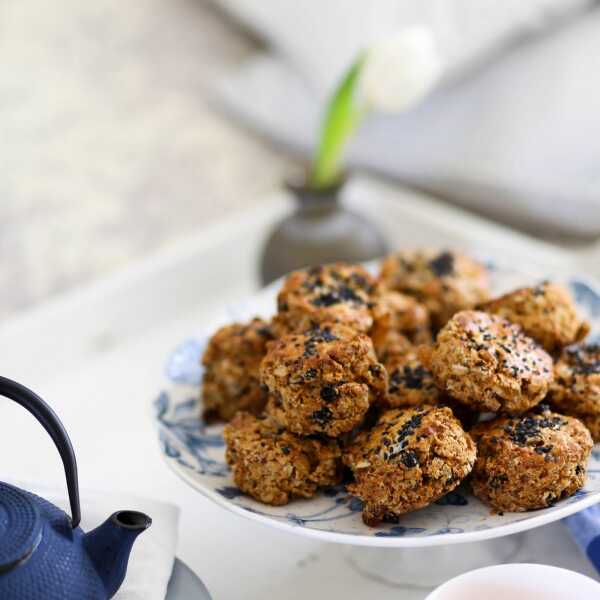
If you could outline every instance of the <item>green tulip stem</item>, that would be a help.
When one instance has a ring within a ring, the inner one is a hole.
[[[366,111],[364,106],[360,106],[355,96],[356,86],[366,56],[362,53],[349,69],[334,93],[328,105],[322,125],[320,138],[316,157],[310,177],[310,185],[315,189],[325,189],[334,185],[339,181],[342,173],[341,164],[345,147],[349,139],[364,118]]]

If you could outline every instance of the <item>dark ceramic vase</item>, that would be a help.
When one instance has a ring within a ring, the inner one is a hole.
[[[261,281],[265,285],[295,269],[337,261],[360,262],[379,257],[386,253],[387,245],[379,230],[371,223],[363,217],[346,208],[339,199],[343,183],[324,190],[312,190],[304,184],[289,183],[285,186],[293,195],[296,201],[296,210],[278,223],[270,235],[263,249],[260,268]]]

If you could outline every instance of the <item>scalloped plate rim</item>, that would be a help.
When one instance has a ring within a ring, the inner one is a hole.
[[[342,533],[313,529],[292,524],[288,521],[255,513],[229,501],[221,495],[203,486],[198,485],[182,466],[161,451],[163,458],[172,470],[186,483],[205,497],[230,512],[259,523],[296,534],[304,537],[348,545],[354,545],[376,547],[423,547],[477,542],[513,534],[535,528],[564,518],[600,502],[600,490],[589,494],[577,502],[555,509],[553,512],[542,514],[514,522],[479,531],[455,533],[435,534],[424,537],[369,536],[347,533]]]

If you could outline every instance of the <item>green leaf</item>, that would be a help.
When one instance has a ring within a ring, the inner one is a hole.
[[[361,53],[345,75],[330,101],[323,121],[318,149],[310,180],[312,187],[319,189],[325,188],[335,184],[341,175],[341,170],[340,166],[344,150],[348,140],[364,116],[364,111],[357,106],[355,95],[355,90],[365,58],[365,53]]]

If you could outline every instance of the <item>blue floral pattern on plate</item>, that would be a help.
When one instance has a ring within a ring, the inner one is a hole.
[[[165,369],[167,384],[154,403],[154,412],[163,455],[171,467],[195,488],[222,505],[251,517],[269,521],[281,527],[300,528],[307,534],[343,541],[346,535],[353,543],[418,545],[434,542],[433,538],[463,537],[469,541],[503,534],[518,529],[524,529],[557,519],[600,500],[600,445],[596,446],[590,459],[588,480],[584,489],[551,507],[528,513],[491,514],[489,509],[461,487],[424,509],[403,516],[398,522],[370,528],[363,524],[361,518],[362,502],[347,493],[344,486],[327,487],[311,500],[296,500],[283,507],[272,507],[261,504],[244,495],[234,484],[224,457],[223,425],[207,425],[202,420],[199,387],[202,374],[200,360],[208,335],[182,342],[170,356]],[[592,322],[592,338],[600,338],[600,294],[592,283],[584,279],[574,278],[567,281],[581,310]],[[226,312],[221,320],[213,324],[212,330],[231,319],[248,319],[257,314],[268,317],[275,303],[276,286],[270,286],[252,299]],[[492,271],[495,291],[499,293],[534,281],[513,269],[495,265]]]

